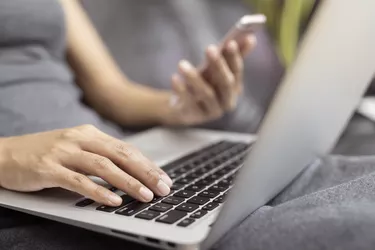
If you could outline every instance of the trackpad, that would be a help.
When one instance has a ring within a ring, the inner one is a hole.
[[[141,150],[143,154],[152,160],[160,166],[170,161],[180,157],[184,155],[189,152],[191,152],[203,147],[213,142],[214,140],[208,136],[202,136],[202,134],[189,133],[178,131],[161,130],[155,129],[157,130],[153,130],[145,132],[130,138],[127,141]]]

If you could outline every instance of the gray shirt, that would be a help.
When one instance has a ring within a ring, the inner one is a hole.
[[[74,78],[65,61],[65,36],[64,13],[56,0],[2,0],[0,4],[0,136],[9,136],[75,126],[85,124],[93,124],[105,132],[117,137],[122,137],[127,134],[116,125],[99,117],[95,112],[81,102],[81,92],[74,82]],[[240,1],[191,1],[149,0],[135,1],[125,0],[108,2],[99,0],[90,0],[83,3],[123,71],[133,79],[142,83],[159,88],[170,88],[170,74],[176,71],[176,65],[180,59],[187,58],[197,65],[202,59],[202,50],[210,43],[216,43],[240,16],[248,12]],[[280,69],[264,32],[258,34],[259,46],[247,62],[245,88],[245,94],[240,100],[240,105],[236,111],[226,115],[223,119],[202,126],[210,128],[252,132],[256,130],[281,73]]]
[[[64,14],[62,9],[56,0],[1,0],[0,5],[0,136],[9,136],[74,126],[91,123],[110,134],[118,137],[122,136],[122,131],[114,125],[103,120],[92,110],[80,102],[81,96],[80,89],[75,85],[73,76],[66,63],[65,58],[66,40]]]

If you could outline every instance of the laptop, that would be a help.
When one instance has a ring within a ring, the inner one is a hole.
[[[107,207],[73,193],[59,189],[50,189],[30,194],[0,190],[0,204],[5,207],[121,238],[164,249],[209,249],[228,232],[258,208],[262,206],[284,189],[308,164],[321,155],[329,153],[352,115],[375,72],[375,17],[373,13],[375,2],[366,0],[348,1],[323,1],[300,48],[300,52],[294,65],[285,76],[263,121],[257,137],[253,135],[194,129],[172,129],[156,128],[125,139],[138,147],[150,158],[165,169],[174,181],[172,194],[162,198],[157,197],[150,203],[140,203],[115,188],[103,183],[107,187],[123,196],[123,204],[117,208]]]

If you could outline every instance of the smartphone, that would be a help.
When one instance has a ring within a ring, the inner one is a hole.
[[[246,15],[240,18],[224,37],[220,43],[219,43],[218,47],[221,52],[225,46],[229,41],[233,40],[239,43],[243,38],[250,34],[255,32],[258,28],[266,22],[266,16],[262,14],[255,14],[253,15]],[[203,62],[198,68],[201,73],[208,69],[208,61]],[[170,101],[170,105],[173,106],[178,102],[179,98],[175,95],[173,95]]]
[[[262,14],[257,14],[253,15],[246,15],[239,19],[237,22],[229,32],[225,35],[223,39],[220,43],[219,45],[219,49],[223,49],[226,43],[227,43],[231,40],[233,40],[237,42],[239,42],[246,36],[250,34],[255,32],[258,28],[266,22],[266,16]]]
[[[255,32],[256,30],[266,22],[266,16],[262,14],[255,14],[251,15],[246,15],[239,19],[235,24],[224,37],[220,43],[218,45],[219,50],[222,51],[225,46],[229,41],[233,40],[237,42],[238,43],[248,35]],[[206,62],[199,67],[197,67],[203,71],[207,68],[207,62]]]

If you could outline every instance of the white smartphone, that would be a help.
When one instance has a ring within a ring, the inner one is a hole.
[[[219,46],[220,50],[228,41],[233,40],[239,42],[246,36],[250,34],[255,32],[257,28],[258,28],[266,22],[266,16],[262,14],[255,14],[253,15],[246,15],[241,18],[237,22],[233,27],[224,37]]]
[[[258,28],[266,22],[266,16],[262,14],[254,14],[252,15],[246,15],[240,18],[224,37],[218,45],[220,51],[222,51],[224,47],[229,41],[233,40],[239,42],[246,36],[250,34],[255,32],[257,28]],[[204,72],[208,67],[208,61],[203,62],[198,68],[200,72]],[[178,102],[179,98],[175,95],[173,95],[170,101],[170,105],[173,106]]]
[[[251,15],[246,15],[240,18],[235,24],[223,38],[221,42],[218,45],[219,50],[222,51],[224,47],[229,41],[233,40],[239,43],[243,38],[250,34],[255,32],[258,28],[266,22],[266,16],[262,14],[255,14]],[[207,68],[207,62],[206,62],[199,67],[198,68],[203,71]]]

